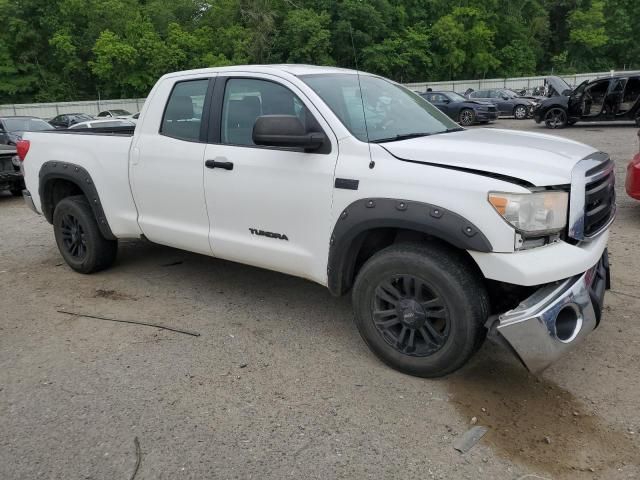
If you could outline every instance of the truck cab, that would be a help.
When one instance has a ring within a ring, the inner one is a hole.
[[[606,246],[615,211],[613,164],[607,155],[586,145],[549,136],[501,130],[464,129],[418,95],[387,79],[353,70],[298,65],[228,67],[172,73],[160,78],[146,101],[136,128],[28,133],[22,146],[27,203],[51,223],[59,250],[70,267],[81,273],[91,273],[114,265],[118,239],[144,238],[156,243],[298,276],[326,286],[334,296],[352,294],[356,327],[371,350],[391,367],[418,376],[443,376],[463,366],[487,336],[510,347],[529,370],[541,371],[598,326],[609,275]]]

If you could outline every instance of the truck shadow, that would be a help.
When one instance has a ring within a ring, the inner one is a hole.
[[[490,357],[481,351],[479,357],[469,365],[447,379],[447,387],[452,397],[452,403],[461,415],[468,419],[476,416],[478,424],[490,428],[485,439],[499,455],[550,475],[554,478],[595,478],[611,478],[603,476],[603,471],[615,471],[623,465],[639,465],[640,450],[626,434],[608,425],[584,407],[571,393],[543,377],[538,377],[528,374],[525,369],[513,361],[496,361],[495,357]]]

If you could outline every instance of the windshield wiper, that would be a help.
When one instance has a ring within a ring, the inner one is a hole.
[[[422,132],[415,132],[417,133],[399,134],[392,137],[385,138],[373,140],[372,139],[371,143],[381,143],[397,141],[427,136],[432,135],[432,133]]]

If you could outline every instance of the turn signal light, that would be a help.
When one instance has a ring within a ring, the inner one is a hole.
[[[19,140],[16,145],[16,149],[17,155],[21,161],[24,161],[30,147],[30,141],[28,140]]]

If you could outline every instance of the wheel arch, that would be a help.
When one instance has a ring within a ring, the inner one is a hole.
[[[492,251],[491,244],[484,234],[471,222],[459,215],[444,208],[430,204],[399,199],[379,198],[367,198],[353,202],[340,214],[331,236],[327,271],[328,277],[328,288],[332,294],[338,296],[347,292],[351,287],[359,269],[365,261],[378,251],[394,243],[401,241],[423,241],[430,239],[445,244],[458,251],[474,250],[484,252]],[[469,261],[475,264],[469,255]]]
[[[83,167],[71,163],[56,161],[48,161],[43,164],[39,173],[39,193],[43,215],[49,223],[53,223],[53,213],[58,202],[67,197],[81,194],[86,197],[90,205],[101,233],[107,240],[115,240],[102,206],[99,195],[90,174]]]

